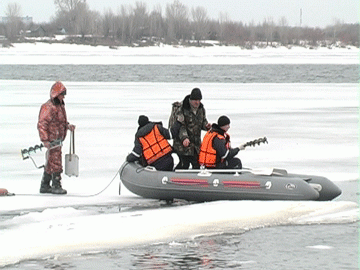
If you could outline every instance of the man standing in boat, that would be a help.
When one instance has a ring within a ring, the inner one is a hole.
[[[202,98],[202,94],[199,88],[194,88],[191,92],[191,94],[186,96],[175,113],[176,119],[182,123],[178,136],[174,138],[174,142],[173,147],[179,158],[179,162],[175,169],[188,169],[191,163],[193,169],[199,168],[198,158],[201,142],[201,130],[209,131],[211,124],[207,122],[205,108],[201,102]]]
[[[240,159],[235,157],[240,150],[244,150],[246,146],[242,145],[235,148],[231,148],[230,143],[230,136],[227,132],[230,128],[230,119],[226,116],[220,116],[218,120],[217,124],[213,124],[211,129],[207,132],[203,139],[200,150],[199,159],[199,164],[207,168],[230,169],[236,168],[240,169],[242,168],[242,164]]]
[[[158,170],[165,171],[172,171],[174,166],[173,158],[171,154],[173,150],[171,146],[167,140],[177,136],[180,128],[180,123],[176,121],[170,130],[163,127],[161,122],[150,122],[147,116],[143,115],[140,115],[138,121],[139,126],[137,131],[135,137],[134,147],[131,153],[126,158],[127,162],[131,162],[140,161],[143,166],[150,165],[154,167]]]

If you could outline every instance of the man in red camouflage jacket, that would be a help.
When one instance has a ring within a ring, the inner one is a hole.
[[[61,149],[62,143],[65,139],[66,135],[68,129],[72,131],[75,129],[75,125],[70,125],[67,121],[64,99],[66,94],[66,87],[59,81],[52,85],[50,92],[50,99],[42,105],[40,110],[37,128],[38,128],[40,139],[45,147],[48,149],[46,153],[46,164],[41,182],[40,193],[66,194],[67,192],[61,185],[61,173],[63,172],[62,161],[62,154]],[[50,186],[50,181],[52,181],[52,186]]]

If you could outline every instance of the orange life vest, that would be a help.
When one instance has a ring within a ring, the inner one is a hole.
[[[199,162],[200,166],[204,166],[208,168],[215,168],[216,166],[216,159],[217,153],[216,149],[213,148],[213,141],[216,136],[220,139],[227,140],[226,147],[228,150],[230,147],[229,137],[225,132],[225,135],[222,135],[217,132],[211,130],[206,133],[206,134],[203,139],[200,150],[199,158]],[[220,161],[223,162],[223,160]]]
[[[143,156],[146,160],[148,164],[151,164],[160,158],[169,153],[173,150],[168,142],[160,132],[157,126],[158,125],[154,125],[153,129],[146,135],[142,137],[139,137],[140,142],[142,146],[143,152]]]

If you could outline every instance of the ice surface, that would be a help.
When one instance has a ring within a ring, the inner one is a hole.
[[[41,174],[29,160],[22,160],[19,150],[39,143],[36,127],[40,105],[48,100],[51,81],[11,81],[1,80],[0,111],[2,121],[0,135],[1,176],[0,186],[18,195],[0,198],[0,236],[3,243],[0,248],[0,266],[26,259],[64,253],[92,251],[191,238],[206,234],[218,234],[228,231],[239,231],[275,225],[352,222],[358,219],[358,204],[338,199],[332,202],[267,202],[255,201],[217,202],[171,207],[159,207],[157,201],[139,198],[122,187],[121,196],[118,195],[119,178],[116,174],[127,154],[132,150],[138,114],[147,114],[151,120],[167,123],[172,101],[181,100],[194,86],[202,89],[208,120],[214,123],[220,114],[227,114],[231,119],[231,135],[233,146],[266,135],[270,144],[247,149],[239,154],[245,167],[279,167],[294,173],[323,175],[335,181],[352,180],[358,179],[357,163],[358,157],[357,125],[358,121],[357,84],[230,84],[202,83],[195,85],[188,83],[138,83],[64,82],[68,90],[66,101],[68,120],[76,126],[76,152],[80,158],[80,174],[78,178],[64,176],[63,185],[68,191],[67,196],[38,196]],[[47,45],[41,44],[31,45],[19,44],[10,49],[0,49],[0,63],[5,64],[33,64],[34,59],[39,63],[133,63],[150,63],[156,56],[160,63],[175,60],[179,63],[199,62],[215,63],[214,59],[234,64],[233,54],[249,63],[287,62],[295,60],[300,63],[305,62],[353,62],[358,51],[354,49],[341,51],[335,50],[301,51],[289,50],[271,51],[265,56],[259,51],[242,51],[238,48],[207,49],[139,48],[120,48],[116,51],[100,47],[91,47],[90,51],[79,45]],[[38,152],[33,157],[40,166],[43,162],[44,152]],[[129,207],[139,206],[143,210],[133,211],[115,211],[117,205],[119,210]],[[89,196],[102,190],[112,180],[110,187],[98,196]],[[68,137],[63,148],[64,154],[69,150]],[[220,93],[218,89],[225,89],[226,93]],[[327,248],[315,246],[310,248]]]

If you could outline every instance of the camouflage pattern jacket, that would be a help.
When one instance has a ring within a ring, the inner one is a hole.
[[[179,135],[174,138],[173,147],[175,152],[179,155],[194,156],[199,154],[201,143],[201,130],[207,131],[206,126],[208,122],[206,118],[206,114],[205,109],[201,102],[196,114],[191,109],[189,101],[190,95],[187,95],[182,102],[181,105],[176,112],[176,117],[178,121],[182,124],[179,133]],[[187,147],[183,146],[183,142],[187,137],[190,141],[190,145]]]
[[[58,87],[53,87],[50,92],[50,98],[47,102],[42,105],[40,110],[37,127],[39,132],[40,140],[43,142],[51,142],[55,140],[59,139],[63,141],[65,139],[68,128],[68,125],[64,102],[56,98],[62,93],[60,92],[64,90],[62,83],[60,86],[54,85]]]

